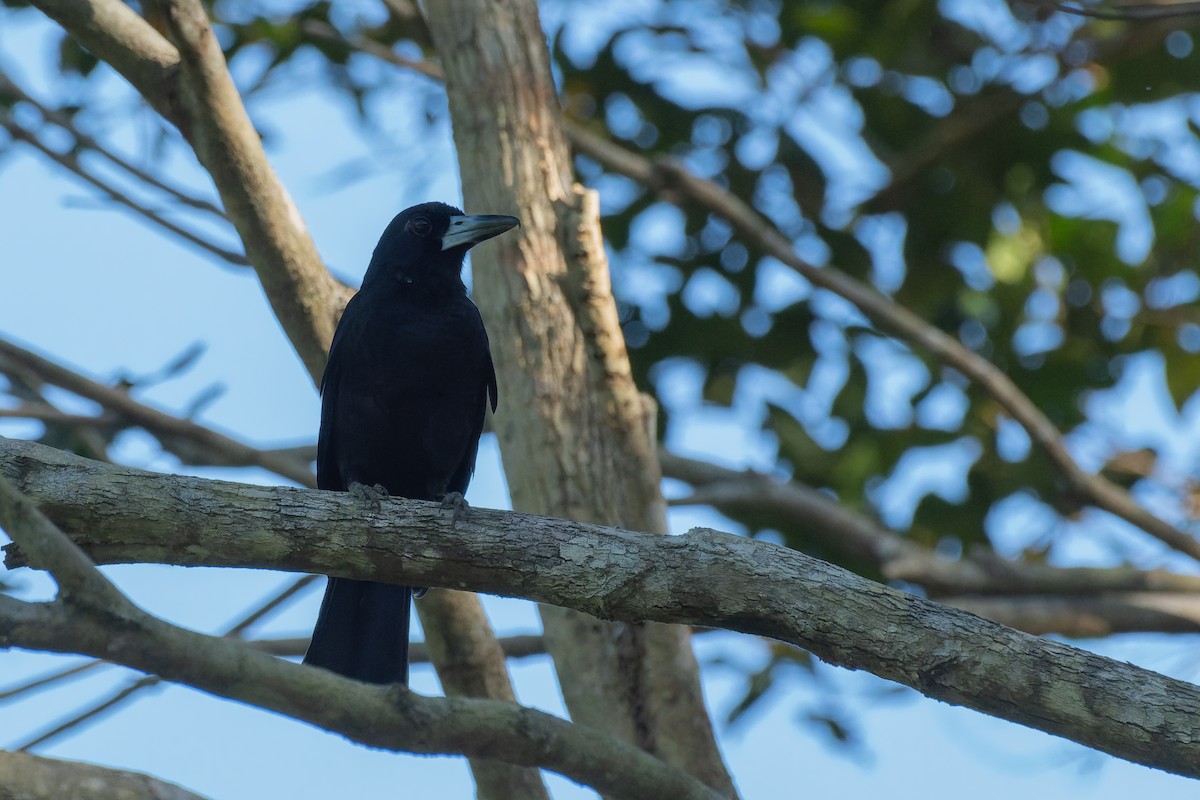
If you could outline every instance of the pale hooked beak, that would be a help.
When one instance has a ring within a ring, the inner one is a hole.
[[[520,221],[517,217],[502,215],[455,215],[450,217],[449,227],[442,238],[442,251],[460,247],[470,247],[520,225]]]

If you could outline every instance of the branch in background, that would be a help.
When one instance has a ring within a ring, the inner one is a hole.
[[[178,87],[189,122],[181,130],[216,185],[229,218],[237,228],[275,314],[308,369],[314,383],[319,384],[329,345],[344,301],[319,256],[294,203],[272,169],[226,65],[220,44],[200,0],[164,0],[157,4],[163,13],[171,41],[179,51]]]
[[[575,150],[611,170],[660,193],[666,201],[679,204],[682,196],[730,222],[749,243],[753,244],[803,275],[806,279],[849,300],[883,328],[928,351],[945,364],[974,380],[1020,423],[1045,452],[1073,488],[1097,506],[1138,527],[1173,548],[1200,560],[1200,541],[1141,508],[1124,489],[1102,476],[1085,473],[1073,460],[1059,431],[1007,376],[981,356],[965,348],[954,339],[866,285],[831,268],[817,268],[796,256],[789,241],[748,205],[715,183],[695,176],[680,163],[668,158],[652,161],[567,121],[562,127]],[[1007,103],[996,103],[956,118],[955,126],[941,125],[936,134],[900,162],[904,167],[899,183],[908,182],[947,151],[986,129],[978,123],[1012,110]],[[384,45],[359,38],[349,39],[329,29],[320,33],[392,64],[419,71],[429,77],[439,78],[440,72],[396,55]]]
[[[44,120],[51,123],[71,136],[73,143],[71,151],[93,152],[131,177],[164,193],[180,204],[203,212],[223,222],[228,221],[223,211],[209,201],[189,194],[177,187],[163,181],[153,174],[138,167],[127,159],[117,154],[75,126],[73,116],[63,111],[46,106],[14,82],[9,75],[0,70],[0,94],[7,94],[12,100],[24,102],[36,109]]]
[[[491,627],[478,596],[474,593],[435,588],[415,604],[426,638],[423,649],[434,665],[446,696],[488,698],[515,703],[517,699],[506,664],[506,654]],[[469,761],[478,800],[550,800],[550,795],[539,771],[485,758],[474,758]]]
[[[113,711],[147,689],[158,686],[162,680],[156,676],[148,675],[128,682],[119,689],[97,702],[91,702],[86,709],[71,716],[12,748],[19,752],[25,752],[59,738],[76,729],[98,719],[107,712]],[[94,664],[100,664],[105,662],[90,662]]]
[[[92,462],[32,443],[0,440],[0,472],[16,482],[98,560],[277,568],[415,585],[452,586],[555,603],[604,618],[704,625],[774,638],[805,648],[829,663],[865,670],[941,699],[1062,736],[1128,760],[1200,778],[1199,687],[1001,626],[958,610],[885,587],[783,547],[703,529],[668,538],[524,514],[475,509],[469,520],[452,524],[439,504],[388,499],[373,513],[343,493],[264,487],[159,475]],[[478,722],[497,748],[517,746],[500,740],[494,717],[475,719],[468,710],[516,714],[503,702],[455,699],[441,702],[362,687],[333,675],[275,661],[242,646],[134,618],[145,640],[114,639],[91,618],[55,616],[52,608],[23,604],[0,595],[0,642],[112,657],[134,667],[297,716],[322,725],[358,712],[389,715],[387,731],[355,729],[355,740],[386,747],[399,741],[421,753],[452,743],[471,756],[475,735],[454,725]],[[528,751],[486,754],[531,766]],[[429,735],[418,742],[398,738],[415,729]],[[424,713],[450,727],[428,728]],[[508,725],[527,718],[503,716]],[[562,763],[536,765],[561,771]]]
[[[199,2],[168,2],[165,17],[181,53],[133,10],[118,0],[38,0],[35,5],[65,28],[82,45],[121,73],[156,110],[178,128],[209,172],[277,316],[314,382],[318,384],[336,321],[349,293],[333,280],[324,267],[293,202],[274,174],[230,78],[218,43]]]
[[[864,283],[832,268],[819,268],[796,256],[790,241],[746,203],[712,181],[695,176],[681,162],[667,158],[654,161],[578,128],[567,130],[575,149],[607,167],[660,193],[667,201],[679,203],[681,196],[729,222],[743,239],[799,273],[807,280],[850,301],[883,329],[931,353],[935,358],[976,382],[1027,431],[1073,489],[1094,505],[1138,527],[1169,546],[1200,561],[1200,541],[1147,511],[1136,503],[1127,491],[1101,476],[1085,472],[1072,458],[1060,432],[1031,400],[995,365],[962,345],[958,341]]]
[[[793,481],[781,481],[753,471],[738,471],[664,452],[660,456],[667,476],[698,487],[692,494],[672,502],[676,505],[707,504],[720,509],[752,508],[773,511],[827,547],[876,564],[888,579],[918,584],[933,596],[953,594],[1081,594],[1153,591],[1200,594],[1200,576],[1124,567],[1102,568],[1067,568],[1006,560],[989,551],[973,552],[958,560],[950,560],[845,507],[821,492]]]
[[[1079,638],[1102,637],[1120,633],[1151,631],[1175,633],[1200,633],[1200,597],[1194,594],[1128,592],[1107,594],[1076,596],[1058,594],[1009,597],[946,597],[943,602],[1004,624],[1012,620],[1020,620],[1023,629],[1036,634],[1059,634]]]
[[[715,796],[695,780],[640,751],[597,732],[530,709],[491,700],[422,697],[398,687],[367,686],[330,673],[276,659],[232,640],[209,637],[170,625],[141,612],[122,627],[121,636],[114,636],[101,616],[68,613],[57,605],[27,604],[0,595],[0,640],[31,649],[107,656],[123,664],[220,696],[284,714],[339,733],[367,746],[429,754],[457,754],[496,759],[549,769],[612,796],[658,800],[664,796],[712,800]]]
[[[105,660],[93,660],[82,664],[55,671],[5,690],[0,690],[0,703],[16,700],[27,694],[51,687],[101,667],[115,665]],[[300,657],[306,652],[310,637],[273,637],[242,640],[252,647],[275,656],[286,657]],[[545,655],[545,644],[541,635],[515,635],[497,639],[506,659],[520,659]],[[40,734],[18,749],[24,750],[71,732],[84,722],[95,718],[99,704],[91,704],[87,708],[51,728],[53,735]],[[411,664],[429,664],[431,660],[429,650],[424,642],[414,642],[410,645],[409,658]],[[162,680],[152,676],[140,680],[146,684],[140,688],[151,688]],[[109,711],[114,703],[103,701]],[[306,576],[295,583],[308,580],[314,576]]]
[[[26,143],[43,154],[52,161],[70,171],[114,201],[130,209],[143,218],[151,221],[189,243],[233,265],[245,266],[249,263],[243,255],[216,245],[164,217],[156,211],[141,203],[85,169],[74,152],[60,153],[42,142],[35,133],[21,126],[9,117],[0,118],[0,126],[7,130],[14,140]]]
[[[95,402],[108,411],[153,434],[172,452],[177,452],[186,461],[190,460],[183,453],[194,452],[194,448],[183,447],[184,443],[196,444],[202,452],[220,454],[224,463],[233,466],[260,466],[301,485],[311,487],[316,484],[309,464],[258,449],[195,423],[152,408],[133,399],[127,392],[98,383],[6,340],[0,338],[0,360],[14,364],[38,376],[42,381],[58,386]]]
[[[16,748],[22,751],[28,750],[62,736],[95,719],[101,714],[126,703],[144,690],[154,688],[162,682],[157,676],[147,676],[131,682],[108,698],[90,704],[84,709]],[[283,589],[252,610],[222,635],[228,638],[241,639],[245,631],[318,579],[316,575],[306,575],[293,580]],[[37,688],[41,688],[108,664],[102,660],[97,660],[35,680],[28,684],[0,693],[0,701],[11,699]]]
[[[1113,4],[1106,7],[1099,4],[1092,7],[1086,7],[1075,3],[1061,2],[1054,0],[1021,0],[1025,4],[1046,10],[1095,19],[1118,21],[1134,21],[1155,20],[1200,15],[1200,2],[1188,2],[1181,0],[1171,0],[1167,2],[1140,4]]]
[[[329,24],[313,19],[303,21],[303,31],[311,36],[341,45],[353,50],[367,54],[391,64],[416,72],[438,82],[443,82],[445,77],[442,67],[438,64],[429,61],[410,59],[398,54],[385,44],[363,37],[355,37],[347,36]]]
[[[141,773],[70,761],[10,752],[0,750],[0,784],[6,797],[24,800],[167,800],[206,800],[201,796],[175,785]]]

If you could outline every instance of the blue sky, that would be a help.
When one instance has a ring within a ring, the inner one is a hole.
[[[141,400],[178,412],[213,383],[225,389],[198,419],[259,446],[311,442],[317,429],[318,397],[272,317],[251,274],[222,267],[98,201],[55,167],[24,151],[0,163],[0,332],[99,378],[151,372],[198,340],[208,347],[189,373],[137,394]],[[1195,796],[1192,782],[1116,761],[1046,735],[922,698],[861,673],[818,667],[816,680],[800,673],[782,680],[769,698],[733,728],[719,722],[739,698],[742,671],[759,668],[768,658],[763,643],[730,633],[697,638],[706,692],[729,764],[745,797],[920,795],[931,800],[961,797],[966,786],[975,800],[1020,796],[1124,798],[1137,791],[1165,800]],[[472,789],[461,759],[417,757],[372,751],[287,719],[173,686],[159,689],[97,723],[38,752],[149,772],[220,800],[269,797],[471,797]],[[401,172],[353,132],[349,110],[315,88],[295,94],[271,93],[254,104],[255,119],[271,134],[271,159],[292,192],[327,263],[356,283],[380,232],[394,213],[424,199],[458,200],[457,177],[447,139],[416,174]],[[197,630],[215,631],[291,578],[276,573],[149,566],[112,568],[108,572],[143,608]],[[130,679],[130,672],[110,671],[5,707],[0,715],[0,746],[10,746]],[[684,453],[720,453],[725,463],[763,465],[771,446],[747,436],[738,417],[696,408],[669,443]],[[1192,681],[1192,637],[1125,636],[1092,644],[1103,653]],[[38,87],[47,60],[46,27],[27,14],[0,31],[2,65]],[[115,455],[130,463],[173,472],[276,483],[271,476],[244,471],[184,469],[135,432],[121,439]],[[513,665],[520,701],[561,714],[562,705],[545,657]],[[494,441],[485,439],[469,500],[477,506],[509,507]],[[316,587],[255,630],[263,635],[296,635],[310,630],[321,592]],[[855,749],[838,748],[800,717],[823,706],[846,711],[863,743]],[[537,616],[528,602],[486,597],[486,606],[500,634],[537,632]],[[55,657],[13,651],[0,653],[0,689],[63,663]],[[104,121],[128,153],[137,154],[153,141],[153,128],[143,117],[131,122],[119,107]],[[379,165],[371,177],[334,190],[328,175],[357,158]],[[208,193],[205,176],[189,159],[169,154],[167,171],[177,180]],[[673,531],[701,525],[730,529],[726,520],[701,510],[679,509],[670,516]],[[28,596],[45,595],[45,578],[19,570],[1,576],[25,586]],[[385,134],[400,140],[413,133],[414,120],[399,112],[391,116]],[[555,798],[592,797],[591,792],[551,777]],[[438,691],[430,670],[418,666],[412,681],[418,692]],[[18,436],[37,430],[26,423],[3,422],[0,434]]]

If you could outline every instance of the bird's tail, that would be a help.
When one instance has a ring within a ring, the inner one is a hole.
[[[303,663],[324,668],[339,674],[365,682],[378,684],[401,683],[407,685],[410,612],[413,591],[410,587],[330,577],[310,644]]]

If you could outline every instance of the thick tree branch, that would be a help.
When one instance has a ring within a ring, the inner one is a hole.
[[[0,525],[17,544],[53,576],[58,586],[60,600],[75,603],[102,604],[113,613],[127,613],[134,607],[99,571],[81,550],[69,539],[28,499],[0,473]]]
[[[516,696],[508,673],[504,650],[495,636],[477,594],[437,588],[415,605],[426,637],[423,649],[436,668],[439,679],[447,696],[488,698],[516,703]],[[477,787],[477,800],[549,800],[549,794],[539,771],[489,759],[470,759],[470,768]]]
[[[1200,778],[1200,689],[1189,684],[1004,627],[958,610],[893,590],[785,548],[703,529],[668,538],[522,514],[475,509],[470,520],[453,525],[437,504],[387,499],[378,513],[368,512],[343,494],[251,486],[153,474],[92,462],[31,443],[0,440],[0,471],[24,489],[99,561],[157,561],[190,565],[271,567],[413,584],[465,588],[556,603],[604,618],[696,624],[766,636],[804,647],[830,663],[870,671],[928,695],[1072,739],[1121,758]]]
[[[205,800],[203,797],[178,786],[144,774],[78,762],[4,751],[0,751],[0,796],[14,800],[143,800]]]
[[[367,686],[324,671],[283,661],[227,638],[210,637],[170,625],[143,613],[125,623],[118,637],[92,612],[68,613],[60,606],[24,603],[0,594],[0,645],[101,657],[221,696],[273,711],[334,731],[369,746],[427,754],[460,754],[549,769],[616,797],[656,800],[667,797],[713,800],[716,796],[695,779],[614,738],[537,711],[493,700],[421,697],[400,687]]]
[[[1098,636],[1100,631],[1193,632],[1194,622],[1184,595],[1200,593],[1200,577],[1132,566],[1101,568],[1068,568],[1004,559],[989,551],[973,552],[960,559],[947,559],[806,486],[750,471],[738,471],[661,450],[659,456],[666,476],[689,483],[698,490],[674,504],[705,503],[727,512],[746,507],[777,512],[785,525],[802,526],[805,533],[839,552],[874,563],[889,578],[918,585],[928,594],[1010,626],[1033,633],[1053,632],[1074,637]],[[79,417],[48,408],[0,409],[0,416],[27,417],[74,425],[142,424],[146,430],[186,463],[225,466],[256,465],[293,479],[303,477],[302,485],[312,486],[309,465],[315,457],[315,445],[276,451],[255,449],[184,418],[164,427],[153,424],[163,412],[140,404],[125,392],[103,387],[55,362],[27,353],[22,368],[44,380],[74,391],[103,405],[110,398],[120,399],[118,410],[98,417]],[[1075,595],[1040,609],[1036,602],[1003,602],[1003,595]],[[1175,596],[1162,604],[1129,600],[1138,594],[1162,592]],[[1107,594],[1107,600],[1082,607],[1086,599],[1077,596]],[[277,654],[303,653],[303,644],[296,644],[292,651],[271,650]],[[473,678],[486,684],[497,679],[480,675]],[[1079,602],[1078,610],[1063,605]]]

